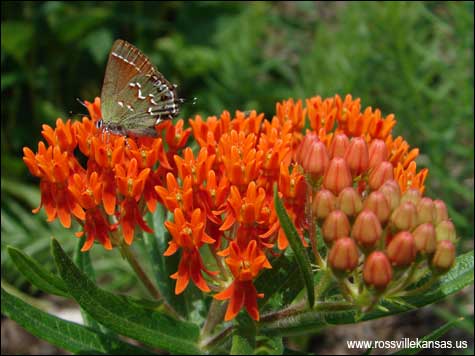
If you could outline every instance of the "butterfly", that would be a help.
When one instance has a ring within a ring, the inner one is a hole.
[[[126,136],[149,136],[154,137],[158,136],[155,126],[165,120],[172,119],[179,114],[180,104],[183,100],[178,98],[175,88],[154,66],[146,56],[138,49],[126,41],[119,39],[114,42],[110,52],[101,93],[101,105],[102,119],[97,122],[97,127],[111,133]]]

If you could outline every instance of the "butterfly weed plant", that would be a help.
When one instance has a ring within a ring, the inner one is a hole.
[[[156,137],[127,137],[104,131],[95,124],[102,119],[100,98],[86,103],[90,116],[74,122],[58,119],[54,128],[44,125],[37,153],[24,147],[24,161],[32,174],[40,179],[41,205],[50,221],[58,219],[65,228],[75,229],[84,257],[91,248],[118,249],[150,293],[148,301],[99,289],[82,263],[75,264],[54,238],[51,249],[59,273],[50,272],[19,250],[8,249],[17,267],[40,290],[76,300],[85,314],[85,326],[64,321],[37,309],[2,290],[2,311],[38,336],[73,352],[138,353],[166,350],[175,353],[251,352],[267,340],[273,340],[269,353],[283,353],[282,336],[316,331],[331,325],[354,323],[415,309],[437,301],[473,283],[473,252],[456,257],[457,234],[444,202],[423,196],[428,169],[418,170],[415,160],[419,152],[400,137],[392,137],[395,115],[383,116],[378,109],[362,108],[360,100],[349,96],[277,102],[275,116],[269,119],[255,112],[224,113],[204,119],[197,114],[186,129],[182,118],[173,124],[169,119],[156,126]],[[142,263],[149,257],[156,278],[148,274]],[[139,257],[133,245],[144,245],[149,254]],[[140,347],[121,340],[119,334],[139,341]]]
[[[174,89],[154,74],[156,70],[151,65],[153,88],[146,91],[133,70],[121,87],[136,93],[125,99],[148,100],[153,107],[137,114],[126,100],[116,103],[123,111],[113,112],[110,100],[121,95],[107,92],[92,102],[84,102],[90,114],[79,121],[57,119],[55,127],[43,125],[43,138],[35,152],[25,146],[23,159],[32,175],[40,179],[41,201],[35,213],[44,208],[49,222],[56,219],[77,238],[81,251],[73,262],[56,238],[52,240],[52,253],[58,273],[48,270],[17,248],[8,249],[13,261],[29,281],[43,291],[77,301],[84,315],[84,324],[71,323],[41,311],[2,289],[2,312],[38,336],[74,353],[145,354],[163,350],[177,354],[219,353],[250,354],[256,351],[277,354],[285,353],[282,337],[313,332],[332,325],[356,323],[415,309],[440,300],[473,283],[473,252],[456,257],[457,234],[444,202],[423,196],[429,169],[418,169],[416,161],[419,152],[402,137],[394,137],[395,115],[385,115],[350,96],[279,101],[272,119],[256,112],[225,112],[205,119],[198,115],[188,120],[168,121],[167,110],[177,115]],[[118,250],[151,295],[147,300],[106,291],[96,284],[88,250],[93,249]],[[154,117],[153,123],[134,123],[111,119],[146,113]],[[128,51],[119,59],[130,66]],[[100,109],[107,99],[107,116]],[[144,265],[151,264],[153,275]]]

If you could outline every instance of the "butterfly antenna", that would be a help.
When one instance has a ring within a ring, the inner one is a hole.
[[[178,99],[179,103],[184,103],[188,102],[188,99],[184,98],[180,98]],[[195,105],[198,99],[199,98],[193,97],[191,100],[191,105]]]
[[[87,106],[80,98],[76,98],[76,99],[80,104],[86,108],[87,108]]]

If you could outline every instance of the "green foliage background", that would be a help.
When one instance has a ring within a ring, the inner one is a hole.
[[[398,121],[395,131],[421,150],[417,166],[430,168],[426,195],[446,200],[461,240],[459,251],[473,249],[474,71],[473,2],[358,2],[354,3],[276,2],[94,2],[7,2],[1,2],[2,20],[1,28],[2,102],[1,111],[2,225],[2,280],[26,287],[10,266],[4,247],[7,243],[26,248],[26,252],[40,260],[48,261],[48,239],[52,234],[67,244],[72,233],[44,222],[44,215],[34,216],[28,211],[39,203],[37,183],[21,161],[23,146],[36,147],[43,123],[53,125],[57,117],[80,117],[86,111],[75,99],[90,100],[99,96],[107,57],[112,42],[117,38],[126,39],[142,50],[172,82],[177,83],[180,95],[189,99],[182,112],[185,119],[195,114],[214,115],[226,109],[231,111],[257,109],[272,118],[275,102],[289,97],[304,98],[315,95],[328,96],[350,93],[355,97],[361,97],[363,105],[381,108],[384,114],[395,113]],[[116,262],[102,261],[98,269],[122,268],[116,255]],[[124,272],[117,284],[125,288],[130,282]],[[196,105],[191,104],[193,96],[197,98]]]

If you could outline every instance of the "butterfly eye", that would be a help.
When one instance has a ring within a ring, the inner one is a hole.
[[[100,127],[101,129],[103,125],[103,121],[102,119],[96,122],[96,128],[100,129]]]

